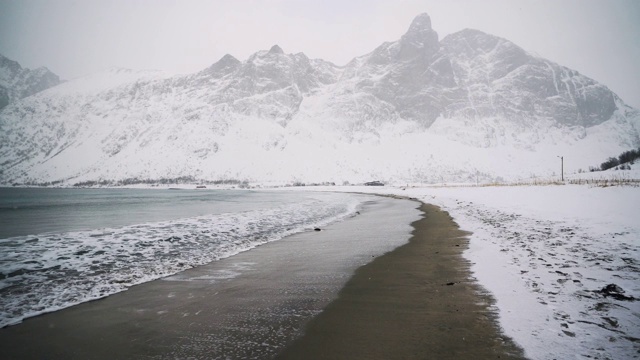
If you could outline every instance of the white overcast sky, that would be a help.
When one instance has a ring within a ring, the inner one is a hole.
[[[343,66],[354,57],[368,53],[383,42],[396,40],[404,33],[415,16],[426,11],[431,16],[433,28],[443,37],[465,28],[473,28],[508,39],[530,52],[574,69],[606,85],[631,105],[640,108],[640,0],[324,0],[83,0],[0,0],[0,53],[30,68],[45,66],[65,79],[70,79],[112,67],[139,69],[157,69],[175,73],[188,73],[198,71],[210,65],[228,52],[242,61],[256,51],[278,44],[288,53],[303,52],[312,58],[321,58]]]

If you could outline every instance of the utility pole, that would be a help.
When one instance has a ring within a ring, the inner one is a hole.
[[[556,156],[559,157],[561,160],[561,181],[564,182],[563,169],[563,156]]]

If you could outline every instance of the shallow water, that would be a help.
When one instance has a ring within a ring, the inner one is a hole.
[[[245,251],[267,242],[278,240],[288,235],[338,220],[354,213],[360,204],[357,196],[346,194],[204,190],[62,189],[1,189],[0,194],[0,292],[0,327],[16,323],[28,317],[117,293],[133,285],[163,277]]]

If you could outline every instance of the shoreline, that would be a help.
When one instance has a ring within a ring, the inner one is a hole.
[[[76,358],[162,358],[198,357],[206,354],[206,358],[355,358],[389,359],[400,358],[524,358],[522,350],[500,332],[493,300],[471,276],[468,262],[461,255],[468,246],[468,233],[461,231],[446,212],[412,198],[394,195],[379,197],[414,204],[420,203],[421,219],[411,223],[412,231],[405,241],[365,256],[348,259],[354,269],[335,276],[335,266],[346,266],[337,260],[321,265],[334,272],[320,272],[309,265],[326,246],[307,242],[322,235],[340,242],[359,242],[354,236],[375,237],[379,233],[373,226],[399,226],[397,219],[378,214],[370,223],[354,226],[365,217],[344,220],[319,233],[301,233],[245,253],[187,271],[169,278],[135,286],[124,292],[56,312],[28,319],[23,323],[0,330],[0,357],[9,359],[53,357]],[[366,248],[365,243],[352,245]]]
[[[151,358],[271,358],[289,342],[300,334],[305,323],[332,301],[357,268],[407,242],[412,229],[409,224],[420,216],[416,203],[372,196],[363,198],[360,214],[325,227],[320,231],[306,231],[209,264],[188,270],[170,277],[134,286],[124,291],[99,300],[84,303],[58,311],[27,319],[23,323],[0,329],[0,359],[14,359],[66,358],[73,359]]]
[[[339,359],[356,358],[379,359],[420,359],[424,358],[455,359],[463,358],[486,359],[490,358],[525,359],[523,350],[499,329],[497,309],[493,307],[495,301],[487,291],[482,288],[472,276],[469,262],[461,255],[469,245],[468,233],[460,230],[448,213],[435,206],[421,202],[420,210],[424,213],[423,218],[412,223],[414,230],[410,242],[359,268],[340,292],[338,297],[307,325],[304,336],[296,340],[279,354],[275,359]]]

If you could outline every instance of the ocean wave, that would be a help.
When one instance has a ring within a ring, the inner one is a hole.
[[[341,195],[325,196],[309,197],[297,203],[284,204],[262,209],[132,225],[120,227],[61,233],[49,233],[0,239],[0,327],[16,324],[29,317],[57,310],[80,303],[101,298],[125,290],[131,286],[164,277],[254,248],[259,245],[280,239],[289,235],[336,221],[355,213],[358,203],[357,197]]]

